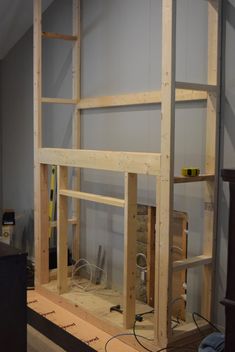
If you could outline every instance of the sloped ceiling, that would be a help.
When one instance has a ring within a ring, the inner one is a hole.
[[[16,43],[26,32],[33,24],[33,0],[0,0],[0,59],[2,59]],[[54,1],[52,0],[43,0],[42,5],[43,11]]]

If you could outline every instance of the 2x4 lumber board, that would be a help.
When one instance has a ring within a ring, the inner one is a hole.
[[[80,102],[80,83],[81,79],[80,66],[80,54],[81,50],[80,46],[81,40],[81,5],[80,0],[73,0],[73,35],[80,39],[74,43],[72,55],[73,56],[72,67],[72,79],[73,99]],[[72,216],[78,219],[77,225],[73,227],[72,232],[72,253],[73,259],[77,261],[79,260],[80,244],[80,202],[78,199],[72,198]],[[72,149],[81,149],[81,113],[75,105],[73,114],[72,145]],[[75,168],[77,169],[73,169],[72,178],[72,188],[76,191],[80,191],[80,184],[81,172],[79,168]]]
[[[152,207],[153,206],[148,206],[147,225],[147,288],[146,286],[147,294],[147,304],[148,304],[152,307],[154,307],[154,295],[155,263],[155,236],[156,230],[155,232],[156,216],[156,208]]]
[[[149,175],[158,175],[160,171],[161,154],[157,153],[147,153],[125,152],[119,152],[88,150],[59,149],[54,148],[41,148],[39,151],[39,162],[43,164],[67,166],[68,167],[73,167],[86,168],[100,170],[106,170],[120,172],[125,172]]]
[[[187,82],[176,82],[175,84],[175,88],[178,89],[193,90],[198,91],[211,92],[215,92],[217,91],[217,87],[216,85],[208,84],[189,83]]]
[[[85,109],[106,108],[111,107],[130,106],[135,105],[156,104],[160,104],[162,100],[162,96],[161,91],[150,91],[148,92],[134,93],[112,96],[102,96],[98,97],[86,98],[81,99],[78,105],[78,109]],[[207,100],[207,93],[204,91],[190,91],[182,89],[176,91],[176,102]]]
[[[72,105],[76,105],[77,103],[77,99],[58,98],[54,98],[42,97],[41,101],[42,103],[51,104],[57,104]]]
[[[68,263],[68,256],[67,252],[68,246],[67,242],[68,232],[67,234],[68,226],[67,218],[68,214],[68,205],[67,198],[60,195],[60,189],[68,187],[68,168],[59,166],[57,172],[58,178],[57,185],[58,183],[57,200],[57,217],[58,221],[57,230],[57,262],[58,272],[57,283],[57,287],[59,294],[67,292],[68,288],[67,278],[68,274],[67,261]]]
[[[67,220],[69,225],[76,225],[78,224],[78,220],[75,218],[71,218]],[[57,227],[57,221],[51,221],[50,223],[50,227]]]
[[[54,39],[59,39],[67,41],[75,41],[79,38],[77,36],[71,35],[62,34],[51,32],[44,32],[46,31],[42,32],[42,36],[43,38]]]
[[[70,190],[62,189],[59,191],[60,195],[85,200],[102,204],[105,204],[118,207],[124,208],[125,204],[125,200],[104,196],[88,193]]]
[[[172,338],[171,339],[171,344],[174,345],[178,342],[180,347],[181,346],[187,346],[191,345],[192,347],[194,342],[195,344],[195,351],[197,351],[197,347],[201,340],[198,333],[198,328],[196,327],[194,322],[189,322],[191,323],[183,324],[178,326],[174,329]],[[199,325],[200,330],[203,334],[205,336],[209,335],[211,332],[211,328],[209,324],[203,320],[201,319],[197,319],[198,327]],[[189,350],[185,347],[185,350],[182,349],[182,351],[186,351]]]
[[[155,301],[155,324],[156,328],[155,333],[155,337],[162,347],[166,347],[171,334],[171,313],[172,291],[172,256],[171,251],[173,240],[173,235],[172,231],[173,223],[173,192],[174,148],[175,126],[175,59],[176,55],[175,51],[176,15],[176,0],[164,0],[162,3],[162,41],[163,45],[162,52],[162,98],[161,111],[162,115],[161,132],[161,168],[160,181],[157,181],[157,198],[160,194],[160,202],[156,199],[159,209],[157,230],[158,229],[156,248],[156,258],[158,258],[156,265]]]
[[[173,271],[179,271],[195,267],[202,265],[207,265],[212,263],[212,257],[210,256],[200,255],[202,256],[197,256],[190,258],[189,258],[182,260],[174,261],[173,264]]]
[[[38,161],[38,150],[42,144],[42,118],[41,101],[42,79],[41,73],[42,71],[42,54],[41,31],[41,15],[42,11],[41,4],[41,0],[35,0],[34,3],[34,222],[35,244],[35,262],[36,266],[35,273],[35,281],[36,285],[46,284],[49,280],[49,257],[48,252],[49,240],[48,235],[49,231],[48,216],[48,206],[49,202],[48,195],[48,170],[47,166],[40,165]]]
[[[212,93],[208,94],[207,107],[206,130],[206,145],[205,168],[206,173],[215,173],[215,182],[208,182],[205,184],[204,199],[205,206],[204,215],[204,231],[203,254],[210,255],[215,259],[216,243],[217,199],[218,169],[218,151],[219,129],[219,117],[220,103],[219,94],[217,95]],[[208,3],[208,84],[216,85],[219,93],[220,89],[220,66],[221,44],[221,8],[222,4],[221,0],[209,0]],[[215,260],[211,266],[205,266],[203,270],[203,289],[202,314],[210,321],[213,304],[213,298],[212,296],[214,281]]]
[[[35,280],[36,286],[48,283],[49,281],[49,224],[48,220],[49,208],[48,181],[48,165],[37,165],[35,168],[35,183],[34,187],[35,197],[35,207],[34,211],[35,221],[35,271]]]
[[[175,184],[180,183],[191,183],[195,182],[210,181],[214,181],[215,176],[213,175],[215,174],[211,174],[207,175],[201,175],[193,177],[181,176],[175,176],[174,178],[174,182]]]
[[[57,267],[56,269],[52,269],[49,271],[50,281],[53,280],[57,280]],[[68,276],[71,277],[72,273],[72,266],[68,266]]]
[[[133,327],[135,321],[136,307],[136,299],[135,295],[136,285],[136,237],[137,223],[137,174],[125,173],[125,197],[124,220],[124,267],[123,300],[123,318],[124,328],[128,329]]]

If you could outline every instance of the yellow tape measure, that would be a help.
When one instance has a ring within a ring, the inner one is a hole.
[[[181,172],[182,176],[187,176],[194,177],[199,175],[200,173],[200,169],[198,168],[191,167],[189,168],[182,168]]]

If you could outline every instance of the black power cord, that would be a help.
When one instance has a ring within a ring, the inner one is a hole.
[[[197,316],[198,317],[202,319],[208,323],[215,331],[221,333],[221,331],[211,322],[206,318],[199,313],[195,312],[193,312],[192,315],[193,320],[196,326],[198,331],[201,336],[205,336],[204,335],[201,330],[197,322],[195,317]]]
[[[151,350],[145,346],[144,345],[139,339],[139,338],[143,338],[143,336],[137,335],[136,332],[136,323],[137,321],[135,320],[133,328],[133,335],[138,344],[147,351],[150,352],[160,352],[172,349],[178,349],[182,350],[182,348],[185,348],[189,350],[189,351],[193,351],[195,352],[195,348],[190,347],[186,345],[182,346],[168,346],[155,351]],[[155,311],[151,310],[153,311],[143,313],[138,315],[142,316],[153,313]],[[151,341],[155,341],[153,339],[149,339],[145,337],[144,336],[145,340]]]
[[[134,336],[134,337],[137,342],[145,351],[152,352],[162,352],[167,350],[176,349],[182,350],[182,348],[185,352],[186,350],[195,352],[195,347],[190,347],[189,344],[181,345],[173,345],[162,348],[155,351],[148,348],[139,340],[139,338],[144,339],[148,341],[154,341],[154,340],[138,334],[136,334],[136,325],[137,321],[141,322],[143,320],[143,316],[154,313],[154,310],[142,313],[136,315],[136,318],[133,327],[133,333],[125,333],[116,335],[112,337],[106,342],[105,347],[105,352],[108,352],[107,347],[110,342],[114,339],[123,336]],[[202,319],[208,323],[216,332],[221,332],[214,324],[200,314],[196,312],[193,312],[192,315],[193,320],[201,336],[202,332],[196,320],[196,316]]]

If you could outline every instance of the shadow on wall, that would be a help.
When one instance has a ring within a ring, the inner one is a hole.
[[[31,259],[34,257],[34,217],[33,210],[25,210],[24,212],[16,214],[16,222],[13,235],[12,244],[14,247],[28,253],[28,258]]]
[[[230,1],[227,0],[225,3],[225,7],[226,19],[229,24],[235,29],[235,8]]]
[[[228,97],[225,97],[224,106],[224,129],[228,134],[230,143],[231,143],[234,150],[235,150],[235,140],[234,136],[235,130],[235,114],[234,110],[229,101],[227,98]],[[224,149],[221,162],[221,165],[223,165],[224,157],[226,152]],[[235,166],[234,164],[230,167]]]

